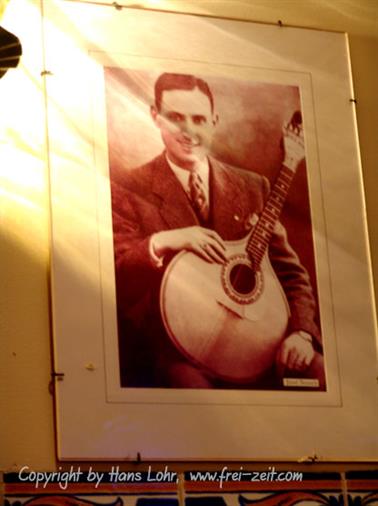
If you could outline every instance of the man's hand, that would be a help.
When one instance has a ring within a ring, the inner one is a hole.
[[[192,251],[210,263],[224,263],[226,260],[225,252],[226,248],[222,239],[215,231],[198,226],[162,231],[154,234],[152,244],[154,252],[159,258],[170,252],[177,252],[183,250]]]
[[[298,110],[293,116],[292,120],[288,124],[283,127],[283,142],[285,154],[283,165],[294,171],[295,171],[305,155],[304,146],[304,140],[301,115]]]
[[[304,371],[309,366],[313,359],[315,354],[310,335],[302,331],[298,331],[291,334],[283,341],[276,357],[276,363],[278,370],[283,372],[285,368],[294,371]]]

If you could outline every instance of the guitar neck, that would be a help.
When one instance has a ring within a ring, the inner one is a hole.
[[[268,246],[276,224],[282,211],[283,206],[288,194],[295,172],[283,165],[281,169],[258,221],[254,228],[247,245],[246,250],[250,256],[255,270],[259,267]]]

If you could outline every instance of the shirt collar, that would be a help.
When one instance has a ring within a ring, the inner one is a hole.
[[[176,164],[171,161],[166,154],[166,159],[168,164],[180,182],[186,192],[190,191],[189,190],[189,182],[190,170],[183,169]],[[208,196],[209,180],[209,164],[207,156],[205,159],[197,163],[194,170],[199,173],[203,182],[207,196]]]

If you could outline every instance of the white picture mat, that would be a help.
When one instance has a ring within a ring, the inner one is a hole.
[[[349,100],[352,95],[345,35],[177,15],[127,10],[117,11],[107,7],[48,2],[45,6],[46,61],[54,76],[48,81],[52,211],[53,310],[55,369],[65,373],[64,381],[57,383],[58,450],[60,458],[109,459],[135,458],[138,452],[146,459],[292,459],[314,453],[326,459],[373,459],[377,451],[368,434],[373,434],[376,418],[374,400],[375,374],[374,335],[369,268],[366,257],[366,234],[354,110]],[[107,150],[103,99],[93,110],[92,99],[103,96],[100,78],[91,83],[89,76],[100,76],[98,60],[104,63],[104,52],[117,67],[127,58],[143,68],[154,57],[156,65],[175,64],[178,71],[189,61],[192,68],[209,68],[215,73],[227,73],[232,68],[249,78],[252,66],[264,80],[275,74],[301,84],[302,99],[304,103],[307,161],[320,293],[323,333],[327,333],[327,367],[329,394],[314,393],[309,408],[308,393],[297,394],[294,403],[286,393],[280,396],[259,392],[238,392],[138,390],[117,388],[116,325],[114,310],[114,273],[111,262],[112,245],[109,184],[107,177]],[[341,400],[338,389],[339,372],[341,379]],[[201,428],[194,425],[200,418]]]

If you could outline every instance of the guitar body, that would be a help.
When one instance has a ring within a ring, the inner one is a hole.
[[[226,242],[228,261],[223,265],[206,262],[192,252],[182,252],[173,259],[164,276],[160,296],[160,304],[163,321],[168,334],[175,345],[188,359],[217,378],[238,384],[253,382],[263,375],[274,363],[276,354],[281,342],[285,336],[289,317],[289,307],[283,290],[266,253],[263,257],[257,273],[252,270],[250,259],[246,252],[248,237],[244,240]]]

